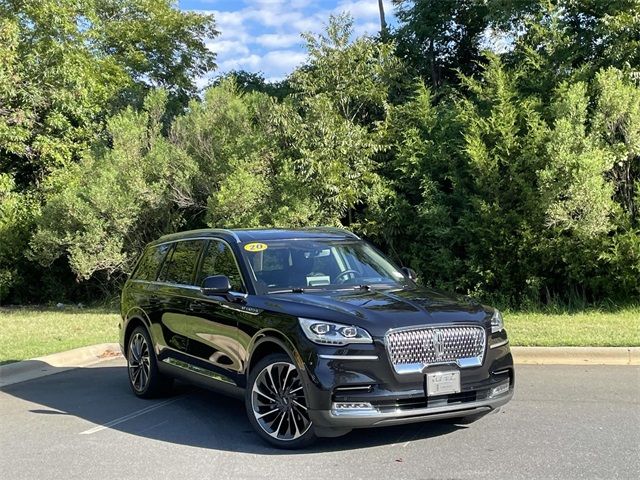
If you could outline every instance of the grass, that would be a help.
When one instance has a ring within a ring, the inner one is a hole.
[[[589,310],[573,313],[509,312],[504,313],[505,325],[509,335],[511,345],[524,346],[640,346],[640,306],[634,306],[612,311]]]
[[[118,338],[118,315],[114,310],[100,309],[82,309],[0,308],[0,364],[26,359],[97,343],[116,342]],[[505,312],[505,323],[512,345],[523,346],[640,346],[640,305],[612,311],[589,310],[575,313]]]
[[[64,310],[37,308],[0,308],[0,364],[3,364],[99,343],[114,342],[118,341],[118,330],[117,326],[119,315],[115,310],[68,308]]]

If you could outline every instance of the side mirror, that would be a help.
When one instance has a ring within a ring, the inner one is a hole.
[[[404,274],[404,275],[410,279],[410,280],[415,281],[417,280],[417,275],[415,271],[415,270],[412,269],[407,267],[402,267],[401,270]]]
[[[228,277],[224,275],[213,275],[205,278],[201,285],[201,290],[202,294],[209,296],[222,295],[228,294],[231,289],[230,281]]]

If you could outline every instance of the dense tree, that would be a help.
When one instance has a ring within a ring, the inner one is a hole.
[[[358,205],[373,204],[382,187],[373,158],[380,149],[380,133],[364,124],[370,110],[384,111],[387,90],[383,79],[390,77],[394,60],[388,47],[381,50],[371,38],[348,43],[351,23],[337,17],[330,24],[330,38],[309,37],[310,45],[323,45],[312,53],[308,67],[291,80],[299,93],[294,100],[281,103],[263,92],[245,92],[230,78],[205,91],[202,100],[192,100],[186,113],[176,118],[165,136],[160,127],[166,106],[166,92],[158,91],[149,96],[142,112],[130,108],[109,120],[109,141],[84,157],[81,162],[52,175],[46,193],[46,203],[31,242],[33,256],[46,266],[65,256],[78,277],[86,280],[97,273],[109,275],[127,271],[131,261],[131,253],[156,236],[179,228],[289,226],[336,224]],[[342,62],[340,67],[347,70],[338,86],[328,73],[333,65]],[[367,78],[366,89],[356,88]]]
[[[25,246],[28,242],[33,220],[33,211],[35,204],[30,196],[17,192],[12,178],[7,174],[0,174],[0,302],[15,286],[24,286],[24,276],[28,267],[25,264],[23,252]]]
[[[277,85],[252,72],[228,72],[176,113],[175,100],[193,95],[193,78],[208,69],[213,56],[201,49],[204,36],[214,34],[211,19],[170,12],[158,36],[185,29],[163,44],[147,26],[169,3],[129,0],[132,18],[113,1],[84,0],[77,2],[26,2],[30,16],[2,15],[0,31],[0,299],[77,297],[81,286],[116,287],[144,243],[164,233],[190,228],[344,225],[373,240],[399,260],[417,269],[424,284],[491,298],[502,306],[628,301],[640,296],[640,93],[637,51],[640,6],[633,0],[484,1],[398,1],[400,25],[395,34],[355,38],[350,17],[332,17],[323,35],[307,35],[308,62]],[[57,291],[26,289],[32,278],[50,278]],[[14,2],[2,4],[3,12],[19,11]],[[43,22],[58,10],[60,22]],[[123,46],[137,41],[140,52]],[[39,71],[48,83],[33,80]],[[191,61],[176,53],[188,50]]]
[[[492,47],[492,42],[498,43],[500,49],[508,48],[508,44],[521,26],[522,19],[538,11],[540,7],[536,1],[516,0],[506,2],[498,0],[394,0],[396,11],[400,24],[395,34],[399,44],[399,52],[418,73],[433,87],[439,87],[448,83],[458,83],[458,72],[468,75],[478,72],[483,59],[482,54],[483,49]]]
[[[345,15],[331,18],[325,34],[316,36],[306,35],[309,63],[292,74],[291,83],[295,90],[294,97],[302,112],[302,122],[296,135],[297,141],[294,146],[297,172],[314,185],[313,190],[317,192],[321,210],[328,212],[335,218],[343,218],[345,223],[350,225],[354,220],[353,213],[376,207],[378,202],[385,194],[385,188],[378,173],[377,155],[385,148],[382,142],[380,123],[385,117],[392,92],[404,81],[402,63],[395,57],[393,45],[379,42],[372,38],[362,37],[352,42],[353,20]]]
[[[31,240],[32,256],[45,266],[51,265],[61,256],[65,257],[79,279],[88,279],[97,272],[109,275],[125,271],[131,260],[130,256],[150,237],[182,226],[182,220],[173,205],[172,198],[173,191],[182,179],[178,176],[185,168],[180,156],[172,154],[170,144],[160,133],[167,95],[161,91],[149,95],[141,112],[129,108],[113,117],[107,124],[112,148],[100,146],[91,154],[85,155],[80,162],[58,170],[48,179],[45,191],[46,202],[38,219],[38,228]]]
[[[168,0],[7,0],[0,3],[0,169],[12,173],[18,186],[24,188],[40,183],[49,172],[78,160],[102,131],[106,117],[119,105],[141,102],[149,88],[162,87],[169,91],[177,102],[195,93],[195,77],[214,68],[214,54],[207,49],[204,40],[216,35],[212,16],[181,12]]]

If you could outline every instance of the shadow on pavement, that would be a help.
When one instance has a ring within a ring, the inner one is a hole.
[[[160,441],[210,449],[259,454],[309,454],[336,450],[359,449],[405,442],[449,434],[463,427],[445,422],[431,422],[351,431],[347,436],[335,438],[322,438],[311,448],[300,451],[279,450],[266,445],[253,431],[247,419],[243,402],[219,394],[178,383],[169,397],[152,400],[137,399],[128,387],[126,369],[112,361],[105,366],[76,369],[0,388],[6,394],[36,405],[26,405],[25,414],[30,421],[40,421],[32,416],[45,415],[63,423],[74,417],[90,422],[78,427],[78,434],[107,435],[113,430]],[[105,429],[96,428],[107,424]]]

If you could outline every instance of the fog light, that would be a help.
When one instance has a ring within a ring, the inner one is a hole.
[[[337,410],[348,409],[356,409],[373,408],[371,404],[367,402],[352,403],[342,402],[334,402],[333,404],[333,408]]]
[[[332,406],[332,413],[336,415],[369,414],[377,412],[370,403],[366,402],[334,402]]]
[[[508,392],[509,388],[509,383],[510,382],[506,381],[491,389],[489,397],[491,398],[496,397]]]

